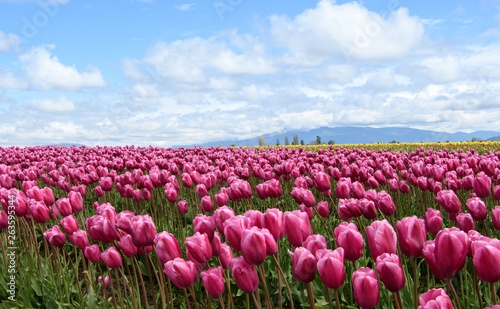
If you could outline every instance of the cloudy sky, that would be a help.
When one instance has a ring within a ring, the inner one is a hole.
[[[445,131],[500,130],[500,1],[377,0],[361,2],[322,0],[303,0],[299,1],[225,0],[186,2],[175,0],[42,0],[0,0],[0,142],[2,146],[19,146],[61,143],[79,143],[89,145],[150,145],[167,146],[252,137],[267,133],[311,129],[323,126],[400,126]]]

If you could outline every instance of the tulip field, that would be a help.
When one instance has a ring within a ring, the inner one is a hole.
[[[500,308],[500,142],[472,143],[341,145],[207,148],[111,147],[0,147],[0,266],[0,308],[258,308]]]

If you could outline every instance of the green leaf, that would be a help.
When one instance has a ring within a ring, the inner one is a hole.
[[[86,296],[85,303],[85,307],[88,308],[97,308],[97,299],[93,289],[92,286],[89,286],[89,290]]]

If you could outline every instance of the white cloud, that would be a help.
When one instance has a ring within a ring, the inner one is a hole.
[[[8,72],[4,73],[0,72],[0,88],[24,90],[28,88],[28,84],[24,81],[20,80],[13,75],[12,73]]]
[[[175,8],[182,11],[188,11],[193,10],[196,4],[197,3],[185,3],[187,4],[183,4],[174,6],[174,8]]]
[[[88,87],[102,87],[107,85],[100,72],[96,67],[90,66],[81,74],[74,66],[67,66],[59,62],[58,56],[52,56],[48,49],[55,48],[50,46],[48,47],[37,47],[32,49],[26,53],[19,56],[19,58],[22,68],[26,73],[26,76],[31,85],[42,90],[61,89],[68,90],[76,90]]]
[[[17,49],[20,43],[20,40],[18,36],[14,34],[10,33],[7,34],[1,31],[0,32],[0,52],[4,52]]]
[[[420,43],[424,33],[423,23],[416,17],[410,16],[408,10],[404,8],[393,11],[387,19],[378,14],[367,9],[357,2],[352,2],[339,5],[330,0],[323,0],[318,3],[316,8],[306,10],[291,20],[287,17],[275,15],[271,16],[271,28],[270,33],[275,44],[289,49],[292,53],[286,60],[311,65],[317,64],[332,56],[340,56],[350,59],[374,60],[399,58],[406,55]]]
[[[276,72],[276,69],[271,62],[267,60],[261,55],[249,54],[236,54],[224,41],[216,40],[215,38],[207,39],[196,37],[194,38],[176,41],[170,43],[162,42],[157,43],[148,53],[143,61],[162,76],[171,78],[177,81],[184,82],[201,82],[206,80],[206,72],[215,69],[215,73],[232,74],[248,74],[255,75],[270,74]]]
[[[56,99],[33,99],[26,101],[27,105],[38,110],[51,113],[63,113],[73,111],[75,107],[73,102],[67,99],[66,95],[61,95]]]
[[[460,77],[461,73],[459,60],[455,57],[449,55],[445,57],[432,57],[422,60],[421,64],[426,68],[426,72],[429,78],[434,82],[441,83],[445,83],[455,81]]]

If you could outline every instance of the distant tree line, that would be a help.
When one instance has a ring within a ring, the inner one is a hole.
[[[285,146],[292,145],[305,145],[304,140],[301,139],[299,143],[299,138],[297,134],[293,134],[293,139],[291,143],[288,136],[285,136],[284,144]],[[319,135],[317,137],[316,135],[316,140],[310,141],[308,145],[321,145],[323,144],[322,139]],[[259,146],[267,146],[267,144],[264,136],[259,136],[258,141],[259,139]],[[327,144],[330,145],[334,145],[336,141],[332,140],[329,140]],[[276,146],[280,146],[281,144],[279,140],[280,139],[277,139],[275,145]]]

